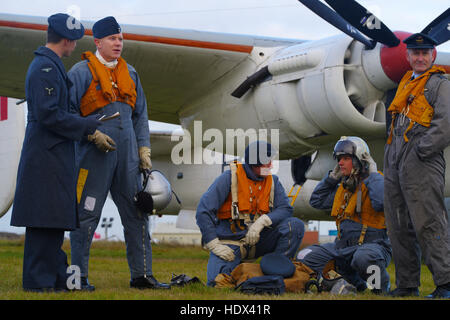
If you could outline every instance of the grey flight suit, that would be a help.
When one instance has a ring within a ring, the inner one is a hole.
[[[99,222],[104,204],[109,191],[118,209],[124,230],[125,241],[127,246],[127,257],[131,275],[131,279],[152,275],[152,255],[149,231],[149,224],[147,215],[141,213],[136,207],[133,200],[134,196],[141,188],[141,176],[139,170],[139,156],[138,149],[143,146],[150,147],[150,138],[146,100],[139,77],[136,71],[131,65],[127,65],[130,75],[136,86],[137,96],[134,110],[127,104],[118,101],[111,103],[96,111],[92,114],[109,116],[120,111],[120,117],[103,123],[98,129],[112,138],[116,144],[116,150],[108,153],[98,150],[95,144],[85,140],[79,143],[77,153],[80,162],[79,167],[87,171],[87,178],[81,196],[79,206],[80,228],[70,232],[72,259],[72,264],[81,267],[81,277],[88,277],[88,264],[92,239]],[[92,81],[92,76],[86,60],[74,65],[68,73],[69,77],[74,84],[71,90],[71,103],[73,107],[79,108],[81,99]]]
[[[384,170],[385,178],[384,198],[385,202],[385,215],[387,227],[393,250],[393,254],[396,270],[396,284],[398,288],[411,288],[420,286],[421,252],[426,264],[433,275],[433,280],[437,286],[450,283],[450,253],[448,220],[444,200],[445,170],[445,163],[443,151],[450,143],[450,82],[440,75],[435,74],[430,77],[426,85],[424,94],[428,102],[434,109],[434,115],[429,129],[416,123],[407,134],[409,142],[405,142],[403,135],[409,124],[409,118],[398,115],[395,120],[392,143],[385,146]]]

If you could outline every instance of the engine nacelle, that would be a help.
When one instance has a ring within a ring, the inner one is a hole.
[[[340,135],[357,135],[363,137],[383,137],[385,130],[385,117],[384,92],[378,89],[370,82],[365,73],[362,61],[364,50],[363,46],[347,37],[341,36],[290,47],[278,52],[268,63],[269,71],[273,72],[273,79],[261,85],[254,91],[256,108],[263,127],[280,129],[280,148],[284,156],[292,158],[298,156],[300,150],[310,149],[316,149],[319,144],[323,145],[324,140],[335,141]]]
[[[280,159],[293,159],[312,152],[325,145],[331,147],[341,135],[356,135],[366,138],[384,137],[385,129],[385,91],[376,88],[368,77],[364,69],[363,57],[367,54],[362,45],[346,36],[335,36],[324,40],[308,42],[280,49],[272,48],[255,48],[251,56],[232,72],[223,77],[220,83],[215,83],[212,91],[201,99],[192,102],[180,115],[182,125],[192,133],[195,119],[202,121],[203,131],[214,127],[225,134],[227,129],[243,129],[236,137],[236,141],[246,135],[249,130],[278,130]],[[246,93],[242,98],[238,99],[230,95],[232,88],[236,88],[245,77],[267,66],[272,77]],[[263,62],[257,63],[261,56],[269,57]],[[230,149],[226,148],[224,139],[224,150],[229,154]],[[208,141],[204,141],[203,147],[208,147]],[[242,156],[235,148],[234,154]]]

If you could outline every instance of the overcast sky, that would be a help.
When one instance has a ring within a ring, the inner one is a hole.
[[[115,0],[101,1],[83,0],[79,1],[67,0],[54,1],[50,0],[16,0],[12,1],[2,1],[0,12],[7,13],[47,16],[57,12],[78,11],[82,20],[97,20],[109,15],[115,16],[119,23],[187,29],[277,37],[305,39],[317,39],[341,33],[338,30],[319,18],[296,0],[229,0],[225,1],[211,0],[126,0],[119,1]],[[419,32],[435,18],[448,8],[449,0],[360,0],[359,2],[377,16],[393,31],[398,30],[413,32]],[[440,50],[450,52],[450,41],[438,47]]]

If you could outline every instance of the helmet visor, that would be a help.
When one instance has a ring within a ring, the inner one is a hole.
[[[356,153],[357,147],[355,143],[349,140],[341,140],[336,143],[333,154],[334,159],[337,159],[339,156],[348,154],[349,155],[355,155]]]

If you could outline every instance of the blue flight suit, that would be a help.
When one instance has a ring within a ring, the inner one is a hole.
[[[76,200],[76,181],[78,173],[75,160],[75,142],[94,132],[98,124],[94,117],[84,118],[70,112],[69,97],[69,89],[72,84],[68,78],[60,57],[47,47],[39,47],[35,52],[35,56],[27,72],[25,88],[28,107],[27,124],[18,171],[15,197],[11,220],[11,226],[26,227],[23,274],[23,287],[27,289],[65,287],[67,258],[61,247],[64,237],[64,230],[74,230],[78,224]]]
[[[379,229],[368,227],[364,238],[364,242],[359,246],[358,242],[361,234],[362,224],[352,220],[348,219],[340,221],[340,238],[336,238],[335,242],[318,245],[313,245],[300,251],[297,256],[297,259],[308,266],[316,272],[321,273],[326,264],[331,260],[335,259],[337,271],[360,291],[366,289],[366,281],[371,274],[367,272],[367,268],[372,265],[378,266],[380,270],[380,281],[381,289],[386,292],[389,286],[389,276],[386,269],[390,262],[392,254],[391,246],[388,238],[386,229]],[[310,202],[311,206],[317,209],[324,210],[331,210],[340,181],[326,175],[316,187],[311,195]],[[384,210],[383,194],[384,186],[384,177],[379,173],[371,173],[363,182],[367,187],[371,205],[375,211],[379,212]]]
[[[150,135],[149,130],[146,99],[137,72],[132,66],[128,65],[130,75],[136,85],[137,97],[134,110],[127,104],[116,101],[94,112],[95,114],[109,116],[119,111],[121,117],[101,123],[98,130],[111,137],[116,142],[116,150],[106,153],[98,149],[94,143],[83,141],[78,145],[77,155],[80,162],[80,168],[87,170],[87,178],[84,184],[79,204],[80,228],[70,233],[71,244],[72,264],[80,267],[82,277],[88,277],[88,264],[90,248],[93,236],[99,222],[103,206],[109,191],[121,217],[127,249],[127,257],[132,279],[152,275],[152,254],[150,241],[148,217],[137,209],[133,200],[136,193],[142,189],[141,176],[139,169],[139,159],[138,148],[145,146],[150,147]],[[93,80],[86,59],[74,65],[68,73],[69,77],[74,85],[71,89],[71,104],[79,113],[80,101]]]
[[[255,257],[259,257],[271,252],[279,252],[292,259],[299,248],[304,235],[304,224],[299,218],[292,217],[293,209],[289,204],[289,200],[277,176],[273,175],[274,183],[274,206],[272,210],[268,215],[272,221],[272,225],[263,229],[260,235],[260,239],[257,243]],[[231,190],[231,172],[228,170],[219,176],[209,188],[202,196],[197,208],[196,217],[197,222],[202,234],[202,242],[207,243],[216,238],[223,240],[238,240],[244,238],[248,230],[238,230],[234,233],[231,229],[229,220],[221,220],[217,218],[217,213],[227,198]],[[225,273],[230,274],[235,267],[241,263],[241,254],[239,246],[235,245],[228,245],[234,250],[235,260],[231,262],[225,261],[211,252],[210,255],[207,268],[207,286],[214,286],[216,276],[221,273]],[[253,173],[249,165],[243,164],[244,169],[249,180],[260,181],[265,178],[258,177]]]

